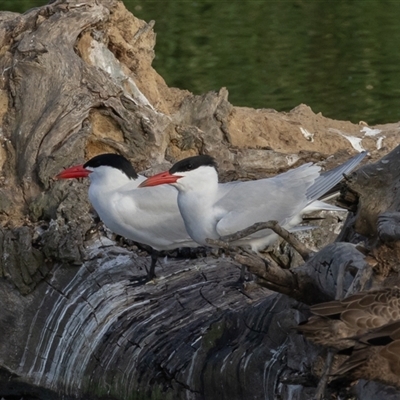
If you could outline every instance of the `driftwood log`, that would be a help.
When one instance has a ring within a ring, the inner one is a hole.
[[[396,216],[399,209],[397,133],[400,123],[371,127],[326,119],[302,105],[288,113],[234,107],[228,102],[226,89],[197,96],[168,86],[151,66],[155,41],[154,24],[135,19],[118,0],[57,0],[23,14],[0,13],[0,128],[0,397],[32,399],[248,399],[309,399],[313,397],[323,368],[324,349],[317,348],[292,329],[309,315],[307,305],[335,298],[337,294],[395,282],[398,271],[397,242],[381,240],[396,237]],[[127,246],[95,223],[87,198],[87,182],[54,182],[53,177],[63,168],[103,152],[118,152],[131,159],[137,169],[156,173],[179,158],[204,152],[220,160],[221,180],[260,178],[311,160],[329,168],[347,159],[357,148],[369,150],[373,161],[394,150],[381,160],[367,165],[348,178],[346,197],[353,206],[337,243],[332,243],[339,230],[332,217],[322,224],[323,229],[311,234],[313,246],[323,249],[304,264],[285,248],[282,253],[292,268],[282,268],[274,255],[268,263],[252,255],[211,255],[190,259],[164,258],[156,280],[143,286],[136,282],[149,260],[137,247]],[[325,396],[355,396],[362,399],[398,398],[400,392],[377,383],[362,381],[353,386],[329,387]],[[257,282],[237,283],[242,263],[257,277]]]

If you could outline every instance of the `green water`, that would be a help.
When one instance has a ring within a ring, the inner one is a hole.
[[[263,108],[273,108],[280,111],[288,111],[302,102],[310,106],[314,112],[319,112],[328,117],[356,122],[362,120],[372,124],[400,121],[400,0],[327,0],[319,1],[283,0],[279,1],[261,0],[200,1],[166,0],[124,0],[125,5],[138,17],[148,21],[152,19],[156,21],[157,42],[154,66],[170,86],[186,89],[198,94],[225,86],[230,92],[230,101],[235,105]],[[39,0],[0,0],[0,9],[23,11],[31,7],[47,3]]]

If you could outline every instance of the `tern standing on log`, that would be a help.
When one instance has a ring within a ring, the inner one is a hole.
[[[155,275],[154,271],[157,258],[157,251],[168,250],[183,247],[195,247],[199,246],[189,237],[177,205],[177,190],[169,185],[139,190],[137,188],[146,178],[137,174],[130,162],[121,155],[113,154],[101,154],[91,159],[84,164],[71,167],[57,175],[57,179],[64,179],[89,177],[90,185],[88,194],[90,202],[105,225],[113,232],[124,237],[149,246],[153,249],[151,266],[148,272],[148,279],[152,279]]]
[[[271,178],[243,182],[239,181],[226,184],[218,184],[217,164],[213,158],[207,155],[195,156],[184,159],[174,164],[170,170],[151,177],[141,183],[140,187],[148,187],[166,184],[174,185],[178,190],[178,205],[184,221],[187,231],[193,240],[202,245],[209,245],[205,239],[218,239],[223,236],[233,234],[252,225],[257,222],[265,222],[276,219],[282,227],[290,230],[301,222],[303,213],[325,209],[338,209],[317,200],[342,180],[344,174],[351,172],[361,161],[367,153],[361,153],[342,165],[324,174],[320,174],[320,167],[309,163]],[[262,230],[232,243],[236,245],[248,245],[256,252],[264,249],[276,240],[277,235],[270,230]]]

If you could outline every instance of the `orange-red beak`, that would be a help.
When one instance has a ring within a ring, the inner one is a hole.
[[[183,176],[178,176],[170,174],[169,171],[167,171],[155,175],[142,182],[139,186],[140,187],[148,187],[155,186],[163,184],[168,184],[175,183],[178,179],[182,177]]]
[[[88,170],[83,167],[83,165],[78,165],[66,169],[60,173],[56,176],[56,179],[63,179],[80,178],[84,178],[89,176],[89,175],[92,171]]]

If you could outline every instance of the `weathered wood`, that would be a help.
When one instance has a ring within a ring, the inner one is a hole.
[[[358,135],[376,160],[395,146],[400,123],[380,127],[387,148],[376,149],[376,142],[357,125],[327,119],[302,105],[288,114],[234,107],[228,101],[227,89],[198,96],[168,87],[151,67],[155,37],[152,24],[136,19],[116,0],[59,0],[24,14],[0,14],[0,66],[3,72],[0,89],[1,144],[0,151],[0,337],[0,395],[43,398],[122,399],[224,399],[263,398],[308,399],[314,395],[319,375],[314,368],[323,353],[291,328],[308,316],[308,305],[334,298],[338,287],[346,293],[358,271],[370,270],[373,257],[379,273],[384,270],[387,276],[398,268],[396,240],[389,243],[382,240],[396,231],[380,213],[398,211],[396,153],[350,177],[348,189],[361,197],[357,216],[348,218],[341,240],[353,243],[331,243],[337,232],[329,231],[334,218],[327,221],[323,232],[313,238],[323,249],[298,268],[284,269],[271,257],[269,264],[248,254],[239,259],[257,277],[259,283],[238,284],[241,266],[233,256],[164,261],[155,282],[138,286],[137,281],[149,259],[110,240],[110,233],[95,225],[87,199],[87,183],[56,182],[52,179],[62,168],[102,152],[117,151],[134,161],[136,169],[157,172],[178,158],[205,152],[219,158],[221,179],[260,178],[307,161],[321,162],[329,168],[349,157],[347,134]],[[366,399],[388,389],[373,383],[362,382],[347,391]],[[361,235],[367,235],[366,254],[355,247]],[[315,132],[315,142],[305,139],[302,128]],[[368,281],[359,279],[360,287],[379,281],[383,274]],[[284,256],[295,265],[290,250]],[[327,392],[337,394],[339,389],[331,387]],[[272,293],[263,286],[285,294]],[[327,149],[335,155],[328,159]]]
[[[357,210],[356,222],[355,227],[357,232],[372,240],[377,240],[378,218],[381,214],[394,211],[398,211],[399,207],[400,163],[400,147],[397,147],[391,152],[376,163],[365,166],[357,172],[351,175],[348,179],[348,185],[351,190],[359,194],[360,200]]]
[[[1,300],[8,312],[1,320],[14,329],[11,342],[0,348],[0,358],[14,374],[35,385],[73,396],[88,398],[109,394],[119,398],[142,398],[158,392],[162,398],[200,398],[208,393],[210,398],[232,378],[231,373],[236,369],[236,376],[223,395],[229,398],[229,393],[236,393],[248,379],[254,380],[248,392],[260,393],[270,389],[253,376],[256,368],[261,373],[268,359],[275,359],[271,349],[283,344],[287,339],[279,333],[283,328],[288,334],[292,324],[293,313],[299,321],[302,314],[291,308],[290,318],[286,315],[292,300],[278,301],[279,296],[268,297],[269,292],[255,285],[252,290],[242,291],[235,285],[241,270],[229,260],[203,259],[196,262],[170,261],[163,267],[165,271],[156,283],[137,286],[133,283],[148,260],[133,256],[129,251],[113,246],[104,248],[98,239],[89,251],[90,259],[81,267],[57,266],[49,277],[34,292],[24,298],[9,295],[10,286],[1,282]],[[271,369],[271,374],[277,374],[285,352]],[[21,323],[27,328],[22,330],[18,328]],[[12,313],[11,308],[23,313]]]

